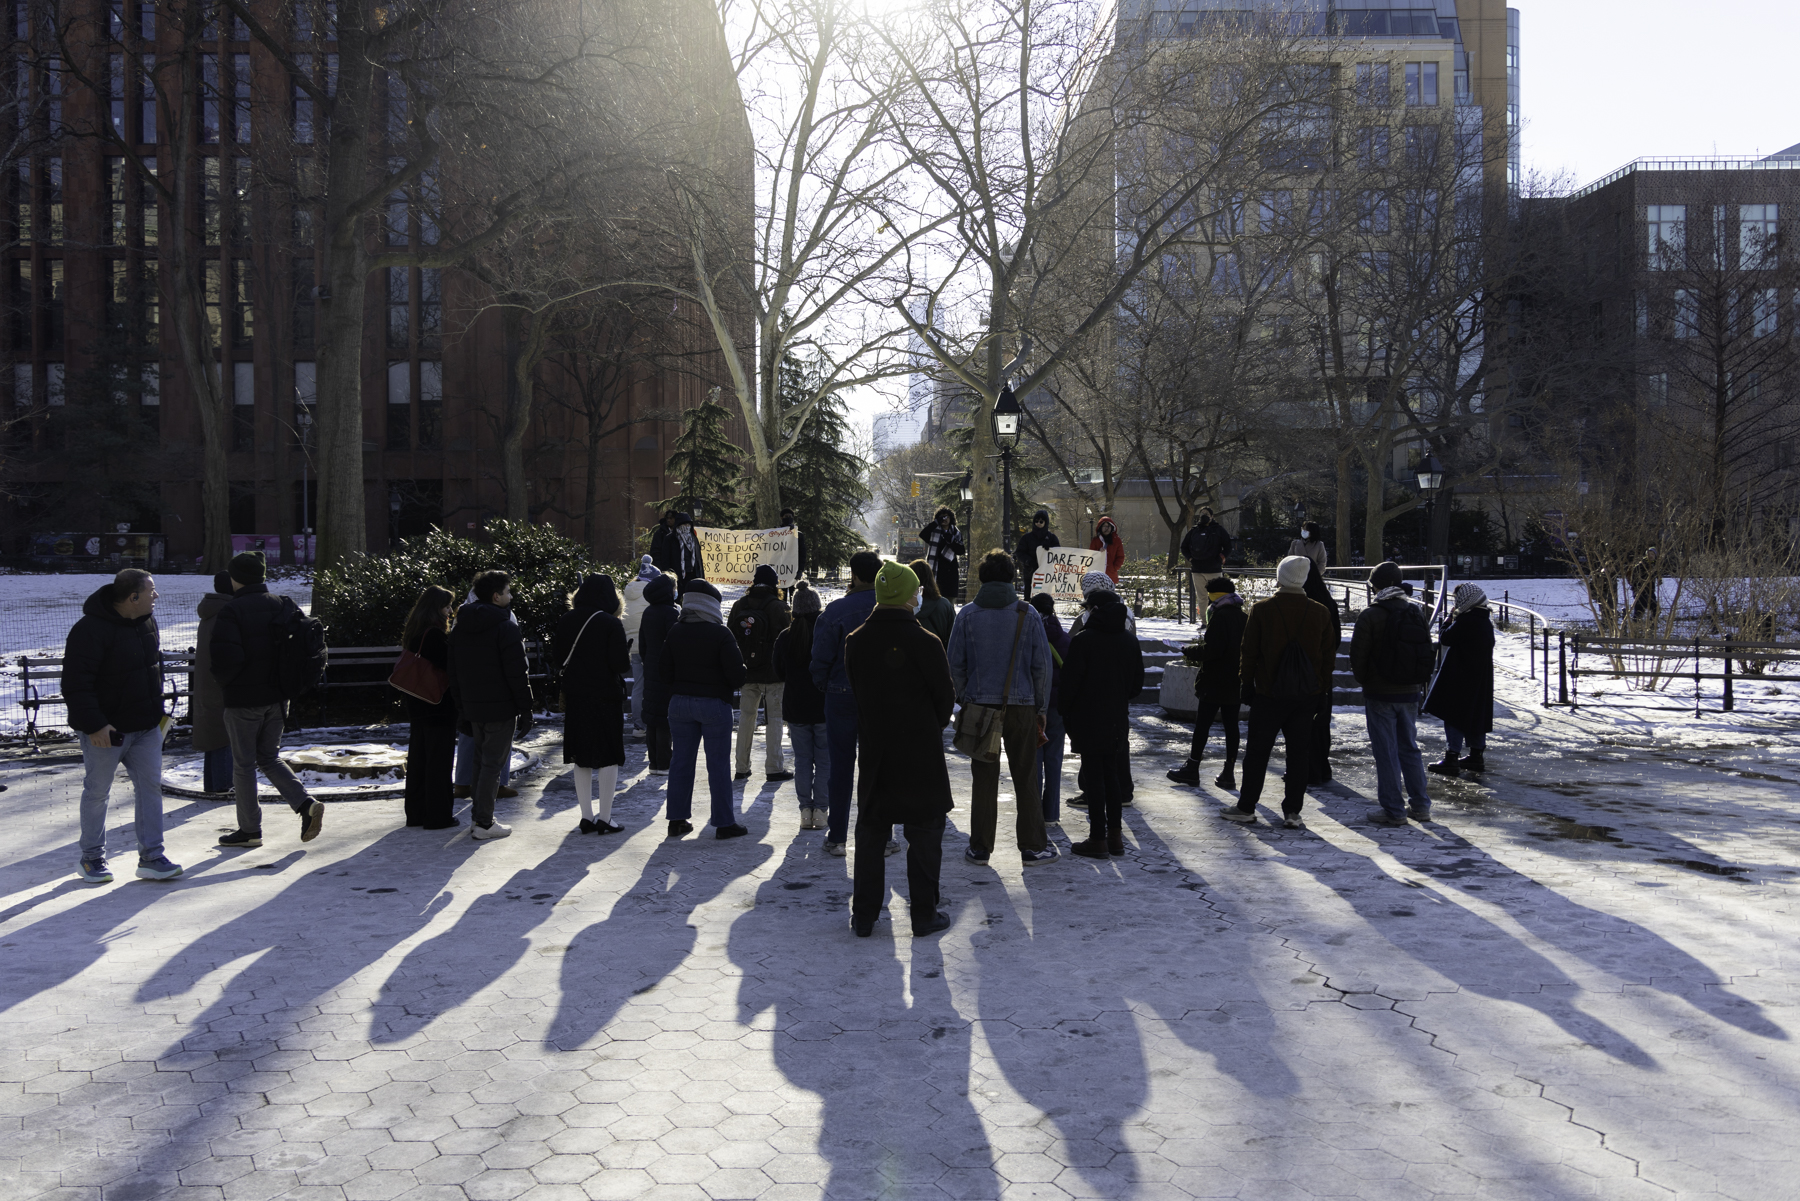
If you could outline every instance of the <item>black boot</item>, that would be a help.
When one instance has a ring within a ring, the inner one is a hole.
[[[1459,767],[1461,771],[1478,774],[1485,772],[1484,751],[1475,751],[1459,760]]]
[[[1459,774],[1459,760],[1453,755],[1446,752],[1442,760],[1436,763],[1427,764],[1427,770],[1433,773],[1451,778],[1457,778]]]
[[[1190,758],[1180,767],[1167,772],[1167,778],[1173,782],[1190,786],[1199,786],[1199,761]]]
[[[1219,777],[1214,780],[1215,786],[1227,791],[1236,791],[1238,786],[1234,773],[1234,768],[1228,765]]]

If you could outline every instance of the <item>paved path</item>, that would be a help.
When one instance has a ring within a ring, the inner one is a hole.
[[[949,838],[944,885],[955,926],[927,941],[883,921],[870,941],[847,932],[847,866],[798,829],[791,789],[749,789],[751,839],[663,841],[659,782],[640,779],[616,811],[629,833],[609,840],[574,835],[569,779],[541,774],[502,812],[516,836],[496,844],[396,828],[399,801],[333,805],[322,838],[304,847],[273,810],[264,849],[234,854],[210,846],[229,810],[170,800],[170,852],[190,868],[183,881],[89,887],[72,879],[77,772],[9,770],[0,917],[0,1198],[337,1201],[653,1198],[1506,1198],[1797,1197],[1794,1121],[1800,1114],[1794,891],[1800,872],[1800,752],[1750,747],[1698,763],[1603,747],[1579,756],[1498,740],[1486,785],[1444,785],[1436,825],[1389,832],[1360,824],[1370,791],[1353,717],[1339,716],[1338,789],[1313,793],[1309,832],[1234,826],[1160,776],[1185,746],[1185,730],[1142,710],[1127,858],[1023,870],[1009,852],[976,869]],[[965,807],[967,767],[952,768]]]

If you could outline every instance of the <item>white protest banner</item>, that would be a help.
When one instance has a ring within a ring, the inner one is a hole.
[[[1042,552],[1043,564],[1032,577],[1030,595],[1046,591],[1056,600],[1079,600],[1083,598],[1080,579],[1089,572],[1099,570],[1100,552],[1069,547],[1054,547]]]
[[[787,588],[792,586],[798,574],[798,533],[795,529],[731,530],[696,526],[693,531],[702,551],[706,578],[715,585],[750,585],[758,565],[769,565],[775,569],[779,587]]]

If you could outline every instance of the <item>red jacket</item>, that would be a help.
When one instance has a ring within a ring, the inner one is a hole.
[[[1122,536],[1110,517],[1103,515],[1096,524],[1097,531],[1100,524],[1112,525],[1113,532],[1110,545],[1097,532],[1090,542],[1089,550],[1105,550],[1105,558],[1104,571],[1115,584],[1118,582],[1120,569],[1125,559],[1125,548]]]

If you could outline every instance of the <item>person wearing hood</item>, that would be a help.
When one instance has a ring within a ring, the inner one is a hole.
[[[1307,557],[1313,561],[1321,573],[1328,565],[1328,550],[1319,537],[1319,527],[1317,521],[1309,519],[1300,525],[1300,537],[1291,541],[1287,554]]]
[[[1018,580],[1028,588],[1034,574],[1041,567],[1043,557],[1040,553],[1059,546],[1059,541],[1050,528],[1050,516],[1047,510],[1041,508],[1033,516],[1031,530],[1019,538],[1015,552],[1015,558]]]
[[[177,879],[184,870],[165,856],[163,840],[162,762],[164,681],[158,627],[153,614],[157,594],[153,577],[142,569],[126,568],[85,599],[82,616],[70,630],[64,647],[62,685],[70,725],[78,735],[84,770],[80,802],[80,878],[93,883],[109,883],[114,879],[106,860],[107,809],[113,781],[121,764],[132,784],[135,802],[134,825],[139,857],[136,877],[151,880]]]
[[[650,773],[667,775],[670,769],[671,741],[668,717],[670,687],[666,651],[667,636],[680,619],[681,610],[677,603],[677,585],[673,574],[659,573],[644,586],[645,610],[640,620],[639,641],[644,680],[643,720],[645,725],[647,767]]]
[[[1331,733],[1333,714],[1332,699],[1335,683],[1328,685],[1325,698],[1314,715],[1311,763],[1311,784],[1330,783],[1334,778],[1330,763]],[[1307,596],[1324,606],[1329,612],[1334,639],[1331,661],[1334,680],[1337,653],[1342,643],[1342,614],[1339,604],[1327,586],[1315,559],[1309,569],[1305,590]]]
[[[783,683],[780,706],[794,754],[794,783],[800,811],[800,829],[810,831],[824,828],[828,817],[827,783],[830,773],[830,754],[825,693],[814,683],[810,670],[814,628],[822,608],[818,592],[801,579],[792,590],[792,621],[777,637],[773,657],[775,667]]]
[[[1126,554],[1124,540],[1111,516],[1102,515],[1096,524],[1095,533],[1088,549],[1095,551],[1104,551],[1103,571],[1116,587]]]
[[[997,548],[984,555],[977,570],[981,586],[974,600],[959,611],[947,649],[952,679],[961,704],[998,708],[1003,748],[1012,781],[1016,807],[1015,838],[1024,866],[1054,863],[1061,855],[1048,841],[1043,816],[1038,752],[1044,738],[1051,672],[1049,646],[1036,611],[1016,598],[1013,557]],[[998,813],[999,763],[971,758],[972,788],[970,830],[965,860],[985,866],[994,847]]]
[[[470,726],[474,742],[476,771],[473,792],[471,836],[476,840],[505,838],[512,829],[494,819],[502,766],[510,757],[515,732],[522,737],[535,722],[521,631],[509,612],[512,599],[509,573],[492,569],[477,576],[473,585],[474,601],[461,607],[449,638],[449,675],[459,714]]]
[[[1405,826],[1408,818],[1427,822],[1431,816],[1427,777],[1415,734],[1421,688],[1430,680],[1436,657],[1424,617],[1411,601],[1398,564],[1386,560],[1375,567],[1369,576],[1374,602],[1359,614],[1353,632],[1350,656],[1353,671],[1363,693],[1371,755],[1376,765],[1379,809],[1369,811],[1370,823],[1383,826]]]
[[[718,589],[703,579],[693,579],[682,588],[682,617],[665,639],[664,655],[669,684],[668,717],[673,749],[667,798],[668,838],[679,838],[692,832],[691,809],[700,745],[705,745],[711,806],[710,817],[717,839],[737,838],[749,833],[735,815],[731,773],[731,696],[746,682],[745,666],[736,640],[725,627]]]
[[[1439,643],[1445,650],[1444,659],[1424,705],[1425,712],[1444,720],[1447,745],[1443,759],[1427,769],[1454,779],[1462,772],[1483,773],[1486,737],[1493,725],[1493,658],[1495,634],[1485,592],[1472,582],[1455,587],[1453,612],[1440,631]],[[1472,752],[1466,757],[1460,757],[1465,740]]]
[[[865,621],[845,638],[845,668],[864,728],[858,743],[856,852],[853,868],[852,931],[868,938],[887,899],[885,848],[894,823],[903,824],[907,846],[906,869],[912,935],[929,936],[950,927],[950,918],[938,909],[945,815],[954,807],[942,737],[954,709],[954,693],[943,644],[916,621],[913,611],[921,584],[910,567],[891,561],[882,565],[873,581],[876,604]]]
[[[796,575],[805,576],[809,571],[808,545],[805,533],[799,528],[795,511],[791,508],[783,508],[780,518],[780,525],[794,531],[796,539]]]
[[[939,638],[940,642],[947,646],[956,615],[956,605],[939,591],[935,577],[926,560],[918,559],[908,565],[920,582],[920,592],[915,609],[915,615],[920,624]]]
[[[1081,580],[1081,590],[1084,596],[1099,590],[1117,593],[1113,580],[1102,571],[1084,573]],[[1083,759],[1077,773],[1077,782],[1081,792],[1067,802],[1070,807],[1086,809],[1088,803],[1087,796],[1091,782],[1091,774],[1088,760]],[[1085,604],[1069,628],[1068,635],[1071,641],[1085,629],[1094,609]],[[1133,804],[1135,785],[1127,760],[1122,804],[1127,807]],[[1121,600],[1126,630],[1136,637],[1135,618]]]
[[[1124,606],[1112,589],[1095,589],[1084,597],[1091,618],[1081,633],[1070,640],[1059,702],[1072,747],[1081,756],[1090,786],[1087,794],[1090,837],[1071,846],[1072,853],[1093,859],[1125,855],[1121,814],[1128,780],[1130,702],[1143,691],[1144,667],[1139,641],[1126,627]]]
[[[959,557],[967,552],[952,509],[945,507],[937,510],[932,523],[922,528],[919,535],[926,548],[925,557],[935,576],[941,596],[954,600],[960,593]]]
[[[1328,699],[1338,635],[1324,606],[1306,596],[1303,588],[1311,561],[1303,556],[1287,556],[1277,566],[1277,592],[1252,607],[1245,623],[1240,656],[1240,699],[1250,705],[1243,783],[1237,804],[1223,808],[1222,818],[1253,824],[1275,738],[1279,734],[1285,743],[1283,826],[1292,829],[1305,829],[1301,816],[1311,772],[1312,717],[1318,705]]]
[[[630,669],[628,642],[620,616],[624,608],[611,577],[597,573],[588,575],[572,598],[570,611],[560,616],[552,640],[565,706],[563,762],[574,764],[573,778],[581,815],[577,833],[615,834],[624,828],[610,822],[619,768],[625,761],[623,729],[625,702],[624,673]]]
[[[644,709],[644,675],[639,634],[641,620],[650,605],[644,596],[646,586],[660,574],[651,555],[644,555],[640,560],[637,576],[625,585],[623,625],[629,648],[631,679],[630,702],[629,706],[634,734],[641,736],[645,734]]]
[[[735,764],[737,780],[749,778],[759,707],[766,712],[764,767],[766,780],[780,782],[794,778],[784,767],[782,751],[783,725],[781,700],[784,687],[774,661],[774,645],[779,634],[789,625],[789,609],[779,596],[776,568],[764,563],[754,570],[752,586],[732,605],[725,624],[737,641],[747,674],[741,690]]]
[[[676,573],[679,585],[684,589],[690,581],[705,578],[705,567],[702,551],[694,530],[693,517],[688,512],[677,512],[674,516],[673,523],[678,561]]]
[[[190,744],[194,750],[203,752],[203,789],[209,793],[224,793],[232,787],[233,772],[229,738],[224,725],[222,688],[212,673],[210,643],[218,615],[230,601],[232,589],[229,573],[221,572],[214,575],[212,591],[202,596],[197,609],[199,622],[196,634],[194,670],[190,678]]]
[[[1224,768],[1213,783],[1228,792],[1236,789],[1235,769],[1239,751],[1240,661],[1247,618],[1242,600],[1230,578],[1222,575],[1208,580],[1204,585],[1209,601],[1209,611],[1201,642],[1201,658],[1196,686],[1197,711],[1189,757],[1182,766],[1166,773],[1170,781],[1197,787],[1204,750],[1215,716],[1223,729],[1225,752]]]
[[[285,721],[285,701],[279,677],[279,631],[301,613],[292,599],[271,594],[266,584],[266,563],[261,553],[247,551],[234,556],[227,565],[234,597],[220,612],[210,640],[210,668],[221,685],[224,722],[232,750],[237,829],[219,838],[220,846],[246,848],[262,845],[262,815],[257,793],[258,770],[300,819],[300,840],[314,840],[322,826],[325,805],[311,797],[278,753]]]
[[[1045,741],[1040,750],[1040,770],[1043,816],[1047,826],[1060,823],[1062,776],[1066,739],[1066,726],[1059,703],[1062,673],[1072,636],[1064,630],[1050,594],[1040,592],[1030,598],[1030,603],[1040,616],[1052,661],[1050,699],[1045,721]]]
[[[1179,548],[1181,554],[1188,559],[1190,567],[1190,585],[1198,585],[1202,581],[1224,574],[1225,560],[1233,547],[1233,540],[1222,524],[1216,520],[1211,508],[1202,508],[1195,524],[1184,537]]]
[[[843,857],[848,837],[850,808],[857,752],[858,720],[856,704],[844,663],[843,644],[849,632],[861,626],[875,606],[874,582],[883,562],[874,552],[862,551],[852,556],[849,563],[851,579],[848,593],[825,607],[814,628],[809,670],[815,685],[826,695],[825,719],[828,730],[830,768],[828,780],[828,820],[824,849],[828,855]],[[891,843],[890,852],[899,850],[898,842]]]
[[[651,536],[649,556],[654,566],[671,575],[678,575],[681,566],[680,541],[675,529],[678,512],[672,509],[663,511]]]
[[[457,828],[452,785],[457,713],[453,698],[448,689],[436,704],[411,693],[406,694],[409,727],[404,802],[406,826],[435,830]],[[400,644],[403,649],[418,655],[448,676],[448,633],[455,596],[449,589],[432,585],[423,588],[404,624]]]

